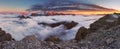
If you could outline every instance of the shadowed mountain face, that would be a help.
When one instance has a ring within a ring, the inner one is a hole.
[[[40,5],[36,5],[32,6],[32,8],[30,9],[35,10],[48,10],[52,11],[50,10],[55,11],[59,11],[72,10],[82,10],[95,11],[101,11],[105,10],[110,11],[115,11],[117,10],[105,8],[98,5],[88,4],[82,3],[76,2],[78,1],[65,0],[51,0],[51,1],[44,3],[46,4]]]

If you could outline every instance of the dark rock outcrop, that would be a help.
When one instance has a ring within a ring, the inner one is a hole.
[[[3,49],[2,43],[0,43],[0,49]]]
[[[69,23],[65,23],[62,25],[66,26],[67,29],[72,29],[74,27],[79,23],[73,21]]]
[[[6,41],[10,41],[13,40],[12,36],[8,33],[7,33],[0,28],[0,42]]]
[[[32,17],[21,15],[19,15],[18,18],[23,19],[31,18]]]
[[[78,31],[75,37],[76,42],[77,41],[81,41],[80,40],[85,38],[88,32],[89,32],[88,29],[84,28],[86,27],[81,27]]]
[[[11,35],[7,33],[7,34],[0,36],[0,42],[5,41],[11,41],[12,39]]]
[[[38,23],[40,26],[40,24],[47,25],[54,28],[55,27],[62,25],[63,25],[67,28],[65,29],[71,29],[77,25],[78,23],[73,21],[69,22],[64,21],[62,22],[54,23],[50,24],[44,23]]]
[[[0,29],[0,36],[7,34],[6,33],[6,32]]]
[[[27,18],[23,15],[19,15],[18,18],[22,19]]]

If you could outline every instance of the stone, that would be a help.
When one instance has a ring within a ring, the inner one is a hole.
[[[7,33],[1,29],[0,30],[0,42],[7,41],[11,41],[13,39],[11,35],[8,33]]]
[[[51,36],[47,38],[43,41],[47,41],[50,42],[48,41],[53,42],[57,42],[62,41],[56,36]]]
[[[114,42],[114,39],[112,38],[108,38],[110,39],[106,39],[106,41],[105,41],[107,45],[109,45]]]
[[[5,35],[7,33],[5,31],[1,30],[0,32],[0,36]]]
[[[88,29],[84,28],[86,27],[81,27],[78,31],[75,37],[76,42],[77,41],[81,41],[80,40],[85,38],[88,32]]]
[[[0,49],[4,48],[3,47],[1,42],[0,45]]]

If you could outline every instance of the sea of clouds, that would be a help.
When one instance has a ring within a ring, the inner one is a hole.
[[[62,16],[63,15],[59,16],[40,16],[32,17],[31,15],[31,18],[25,19],[19,19],[17,16],[19,15],[0,15],[0,28],[1,28],[6,31],[6,32],[11,34],[14,39],[18,41],[23,39],[24,38],[29,35],[36,35],[36,37],[37,37],[41,40],[43,40],[48,37],[52,35],[59,36],[59,38],[63,39],[64,40],[69,40],[74,38],[76,33],[81,26],[83,26],[87,28],[89,28],[90,24],[94,22],[103,16],[86,16],[78,15],[74,16],[70,15],[66,15]],[[65,29],[64,25],[56,26],[58,27],[53,28],[49,26],[43,25],[42,24],[40,25],[37,23],[46,23],[50,24],[59,22],[63,22],[62,21],[70,22],[73,21],[79,23],[78,25],[73,28],[69,30]],[[65,33],[64,34],[64,35],[61,34]]]

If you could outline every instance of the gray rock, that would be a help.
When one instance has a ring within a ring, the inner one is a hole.
[[[20,41],[7,41],[2,44],[3,48],[4,49],[41,49],[41,44],[39,40],[34,36],[27,36],[27,37]]]
[[[80,40],[85,38],[88,32],[89,32],[88,29],[84,28],[86,27],[81,27],[78,31],[75,37],[76,42],[77,41],[81,41]]]
[[[110,38],[106,40],[106,44],[108,45],[114,42],[114,39],[112,38]]]
[[[10,34],[5,32],[5,31],[0,28],[0,42],[7,41],[11,41],[13,39],[11,35]]]

